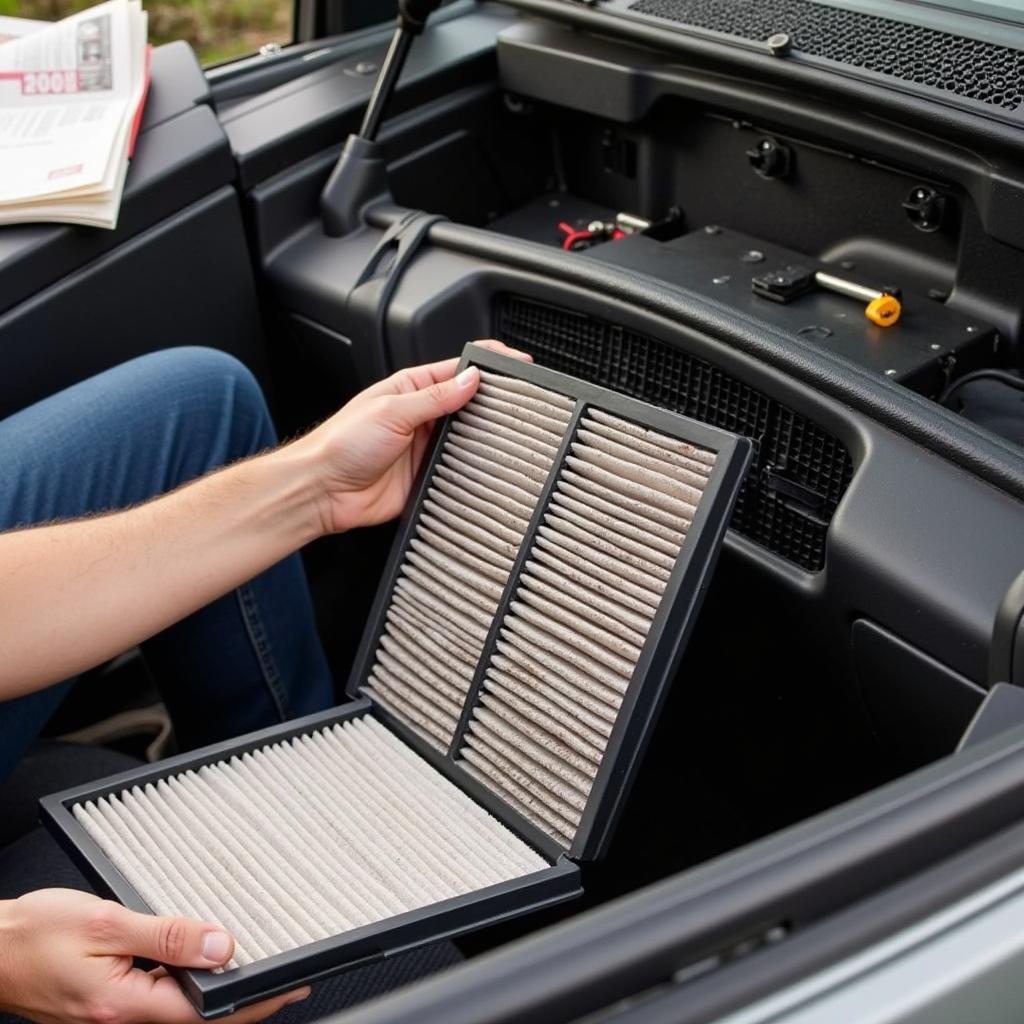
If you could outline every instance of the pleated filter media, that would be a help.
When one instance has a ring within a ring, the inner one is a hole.
[[[502,623],[460,754],[474,771],[533,823],[567,847],[573,841],[623,699],[714,464],[714,453],[640,427],[598,409],[590,409],[581,419]]]
[[[482,371],[480,389],[472,401],[453,417],[398,574],[369,681],[359,690],[412,725],[438,749],[446,750],[453,737],[493,619],[538,500],[570,420],[574,404],[571,399],[520,380]]]
[[[180,971],[183,988],[204,1016],[215,1016],[325,973],[568,899],[581,893],[579,862],[602,853],[692,623],[749,458],[748,441],[560,375],[470,346],[464,358],[482,369],[479,393],[440,427],[398,534],[348,683],[351,704],[43,800],[43,819],[88,876],[132,907],[217,921],[236,937],[236,958],[223,972]]]
[[[237,942],[232,968],[545,868],[547,862],[373,718],[364,716],[152,783],[74,806],[75,817],[155,913],[217,922],[230,930]]]

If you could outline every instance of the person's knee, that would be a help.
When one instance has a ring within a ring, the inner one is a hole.
[[[150,375],[159,386],[175,389],[182,388],[192,393],[211,392],[219,396],[225,393],[237,394],[240,398],[257,405],[264,405],[262,391],[252,372],[237,358],[223,351],[203,346],[180,346],[152,353],[134,360],[133,364]]]
[[[182,346],[150,354],[134,361],[136,370],[147,378],[147,386],[141,390],[158,389],[163,402],[168,402],[185,414],[181,421],[206,434],[213,432],[221,437],[231,450],[227,455],[234,457],[264,448],[275,443],[276,438],[263,393],[257,380],[250,370],[235,357],[215,349],[199,346]]]

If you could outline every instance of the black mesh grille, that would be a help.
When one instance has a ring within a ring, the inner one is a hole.
[[[852,458],[840,441],[817,425],[709,363],[682,352],[666,343],[586,315],[515,296],[500,296],[496,305],[494,334],[498,338],[532,353],[539,364],[600,384],[751,438],[755,450],[750,472],[741,492],[731,525],[734,529],[784,558],[810,571],[824,568],[826,528],[852,476]]]
[[[785,32],[791,37],[793,48],[807,54],[862,68],[1008,110],[1016,110],[1024,99],[1024,51],[854,11],[850,11],[802,0],[639,0],[629,6],[632,11],[755,41],[764,41],[775,32]]]

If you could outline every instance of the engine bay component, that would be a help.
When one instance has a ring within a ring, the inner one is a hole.
[[[877,290],[824,271],[813,271],[802,265],[793,264],[756,276],[751,281],[753,294],[780,303],[787,303],[806,294],[816,286],[866,303],[864,310],[865,317],[876,325],[884,327],[892,326],[899,320],[902,310],[899,289],[889,288]],[[747,261],[748,253],[741,257],[741,261]],[[831,333],[819,333],[826,337]],[[804,334],[813,332],[805,329]]]
[[[814,274],[815,283],[821,287],[834,292],[866,303],[864,314],[871,322],[883,327],[893,326],[899,319],[902,311],[900,299],[901,290],[894,288],[885,288],[878,290],[867,287],[829,273],[819,271]]]
[[[959,373],[992,359],[997,337],[993,327],[966,318],[954,310],[908,290],[896,296],[897,289],[877,290],[836,271],[836,264],[823,263],[799,252],[716,225],[713,230],[696,230],[661,243],[647,236],[632,236],[614,244],[589,250],[586,257],[628,267],[660,278],[672,280],[713,301],[807,341],[815,341],[870,370],[925,394],[938,395],[947,384],[950,357],[955,357]],[[763,254],[765,266],[778,268],[749,277],[749,254],[753,251]],[[850,308],[849,295],[874,306],[860,314]]]
[[[482,386],[470,404],[440,424],[389,560],[349,682],[350,704],[44,799],[44,820],[96,883],[136,910],[222,919],[239,939],[235,964],[220,972],[178,971],[184,988],[204,1017],[216,1016],[337,970],[579,896],[581,864],[601,856],[608,842],[692,626],[750,459],[750,441],[544,369],[468,345],[462,363],[480,367]]]

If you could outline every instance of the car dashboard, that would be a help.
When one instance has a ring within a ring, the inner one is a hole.
[[[890,899],[875,927],[906,920],[1009,867],[1009,852],[968,857],[977,844],[998,841],[1021,817],[1024,735],[1011,719],[995,739],[960,749],[961,738],[996,683],[1023,684],[1024,403],[1011,383],[1021,366],[1024,263],[1024,148],[1013,76],[1024,34],[985,26],[965,38],[963,17],[936,28],[919,9],[899,32],[905,66],[876,41],[895,21],[803,0],[758,5],[690,0],[518,0],[501,4],[458,1],[442,8],[413,47],[381,137],[387,149],[387,191],[367,198],[354,231],[325,231],[320,198],[346,135],[356,129],[390,35],[385,25],[269,66],[204,77],[184,44],[155,52],[153,95],[116,234],[36,226],[0,232],[0,415],[141,351],[200,340],[239,355],[268,387],[283,434],[305,429],[383,373],[456,354],[469,339],[492,336],[530,352],[538,363],[751,439],[752,459],[711,588],[610,851],[587,872],[585,912],[562,908],[462,940],[469,962],[446,979],[352,1014],[352,1021],[461,1020],[574,1019],[660,985],[705,987],[670,1019],[713,1019],[796,969],[714,989],[709,972],[785,960],[779,950],[864,901]],[[338,679],[346,676],[391,536],[386,528],[319,544],[307,554],[322,633]],[[891,324],[867,315],[874,296],[895,298],[901,312]],[[571,950],[586,951],[599,974],[569,967]],[[876,933],[848,926],[834,952]],[[953,868],[924,892],[919,879],[948,861]],[[948,53],[946,78],[938,80],[927,54]],[[539,971],[546,960],[564,965],[558,978]],[[536,986],[515,983],[521,971],[536,971]]]

